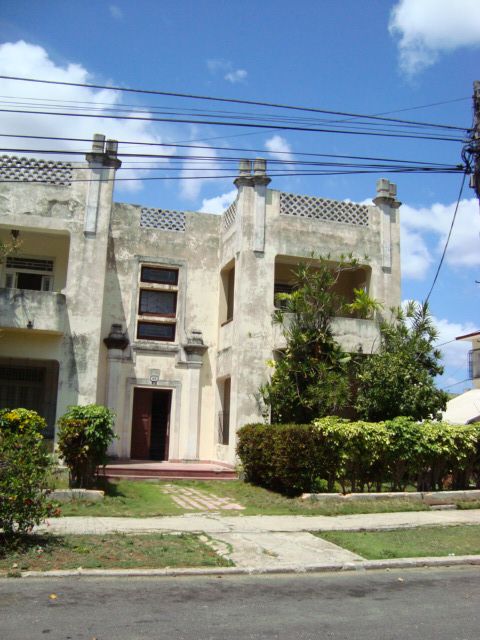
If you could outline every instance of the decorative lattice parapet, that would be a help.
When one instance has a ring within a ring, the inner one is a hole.
[[[61,162],[24,157],[10,156],[4,155],[0,157],[0,182],[23,182],[47,184],[59,186],[71,186],[73,175],[73,168],[71,164],[67,162]]]
[[[280,213],[283,215],[289,215],[304,218],[315,219],[323,221],[340,223],[359,226],[368,226],[369,222],[368,209],[367,205],[362,205],[349,202],[326,199],[280,192]]]
[[[184,232],[186,227],[186,220],[184,212],[143,207],[141,210],[140,226],[146,228],[153,228],[167,231]]]
[[[236,218],[237,206],[237,201],[235,200],[226,210],[223,215],[223,228],[226,232],[234,223]]]

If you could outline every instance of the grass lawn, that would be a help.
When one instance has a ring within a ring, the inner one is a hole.
[[[230,562],[220,557],[194,534],[171,535],[167,534],[131,535],[120,534],[102,535],[71,535],[60,537],[48,535],[34,535],[26,536],[20,541],[15,549],[3,549],[0,539],[0,573],[15,575],[21,571],[32,570],[44,571],[57,569],[98,568],[153,568],[176,567],[208,567],[231,566]]]
[[[457,555],[473,555],[480,554],[480,526],[472,525],[470,526],[423,527],[413,529],[399,529],[386,531],[334,532],[314,532],[317,536],[334,543],[355,553],[367,559],[411,558],[416,557]]]
[[[223,515],[324,515],[331,516],[347,514],[401,511],[410,511],[429,510],[426,506],[419,504],[411,504],[395,500],[380,502],[366,501],[362,503],[321,505],[318,501],[289,498],[239,480],[210,480],[200,481],[176,480],[167,483],[188,488],[194,488],[221,497],[227,497],[246,508],[242,511],[223,511]],[[61,505],[62,516],[115,516],[146,517],[192,513],[191,509],[183,509],[175,504],[171,497],[162,492],[163,482],[141,482],[122,480],[105,484],[106,495],[103,502],[91,503],[80,501]]]

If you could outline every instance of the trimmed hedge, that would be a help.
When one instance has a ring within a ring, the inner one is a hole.
[[[392,491],[403,491],[408,485],[415,485],[419,491],[441,490],[445,488],[467,489],[473,481],[478,488],[480,484],[480,423],[468,425],[453,425],[441,422],[428,422],[418,423],[409,418],[401,417],[380,423],[354,422],[334,417],[318,419],[309,425],[288,424],[284,425],[251,424],[239,429],[237,452],[244,468],[246,480],[288,495],[296,495],[305,491],[325,490],[334,491],[339,484],[343,492],[381,491],[385,484]]]

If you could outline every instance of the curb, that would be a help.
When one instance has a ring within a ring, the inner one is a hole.
[[[406,558],[386,560],[367,560],[357,562],[298,566],[294,565],[262,568],[256,567],[181,568],[147,569],[87,569],[40,571],[23,571],[17,577],[26,578],[107,577],[156,577],[211,576],[221,577],[231,575],[258,575],[322,573],[422,568],[473,566],[480,566],[480,555],[472,555],[470,556]],[[0,575],[0,579],[10,577],[5,574]]]

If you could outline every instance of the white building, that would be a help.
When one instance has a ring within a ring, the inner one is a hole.
[[[480,421],[480,330],[479,331],[456,337],[456,341],[470,342],[472,347],[468,354],[468,360],[469,378],[475,387],[451,399],[447,403],[446,411],[442,415],[442,419],[453,424],[466,424]]]
[[[287,290],[292,280],[291,268],[312,253],[335,257],[352,252],[362,263],[355,271],[343,274],[338,286],[348,301],[353,297],[353,287],[364,287],[387,308],[400,304],[399,216],[395,185],[380,179],[374,205],[367,206],[269,190],[265,160],[242,161],[237,179],[238,197],[223,215],[144,208],[111,201],[115,175],[119,163],[116,143],[97,135],[83,167],[28,158],[2,157],[0,164],[0,240],[8,242],[12,233],[20,242],[19,249],[2,263],[0,277],[0,406],[24,406],[37,409],[46,417],[51,429],[69,404],[102,403],[117,412],[115,454],[121,458],[234,462],[236,430],[244,424],[262,419],[257,390],[268,376],[267,362],[284,338],[271,320],[275,291]],[[376,321],[342,317],[334,320],[336,336],[346,350],[370,353],[379,342]]]

